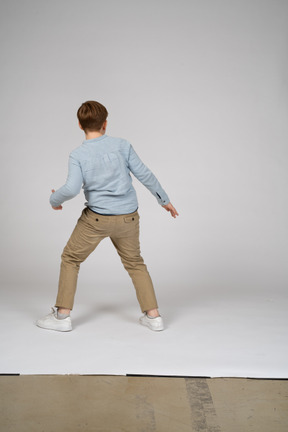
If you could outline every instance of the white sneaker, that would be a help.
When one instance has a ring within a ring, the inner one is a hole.
[[[52,307],[51,309],[51,313],[46,316],[43,318],[36,321],[36,325],[39,327],[50,330],[61,331],[70,331],[72,330],[72,326],[71,317],[69,316],[66,318],[62,319],[58,319],[57,316],[57,310]]]
[[[164,330],[164,325],[163,320],[161,316],[154,318],[149,318],[146,313],[141,317],[140,317],[139,321],[142,325],[146,326],[150,329],[154,331],[160,331]]]

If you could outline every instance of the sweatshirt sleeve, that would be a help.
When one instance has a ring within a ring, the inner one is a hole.
[[[168,196],[153,173],[149,170],[141,160],[131,145],[130,145],[128,161],[128,167],[135,177],[154,195],[160,205],[164,205],[168,204],[170,200]]]
[[[83,178],[81,168],[79,163],[71,154],[69,158],[68,174],[66,182],[63,186],[50,195],[50,203],[52,207],[58,207],[64,202],[73,198],[78,195],[81,189],[83,182]]]

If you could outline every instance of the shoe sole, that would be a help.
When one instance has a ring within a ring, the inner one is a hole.
[[[54,328],[44,327],[36,323],[35,324],[37,327],[42,329],[55,331],[62,332],[67,332],[72,331],[72,328],[64,329],[58,329]]]

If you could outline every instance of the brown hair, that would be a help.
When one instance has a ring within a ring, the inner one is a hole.
[[[80,123],[84,131],[99,131],[106,120],[108,115],[108,111],[103,105],[98,102],[94,101],[88,101],[83,103],[80,107],[77,112],[77,116]]]

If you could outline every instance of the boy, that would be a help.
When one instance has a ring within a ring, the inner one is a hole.
[[[41,328],[59,331],[72,331],[72,325],[70,313],[73,307],[79,269],[80,265],[106,236],[110,238],[133,282],[141,309],[144,314],[140,319],[140,323],[155,331],[164,330],[163,320],[159,313],[156,297],[151,279],[140,253],[138,204],[136,194],[130,174],[131,171],[139,181],[150,190],[160,204],[175,218],[178,214],[157,179],[138,157],[133,148],[126,140],[107,136],[106,132],[108,112],[103,105],[95,101],[87,101],[81,105],[77,113],[80,128],[84,131],[86,139],[81,146],[70,153],[68,175],[66,184],[56,191],[53,188],[50,203],[54,210],[62,210],[62,203],[73,198],[79,193],[83,184],[84,193],[87,200],[86,205],[68,242],[63,251],[56,304],[51,313],[35,323]]]

